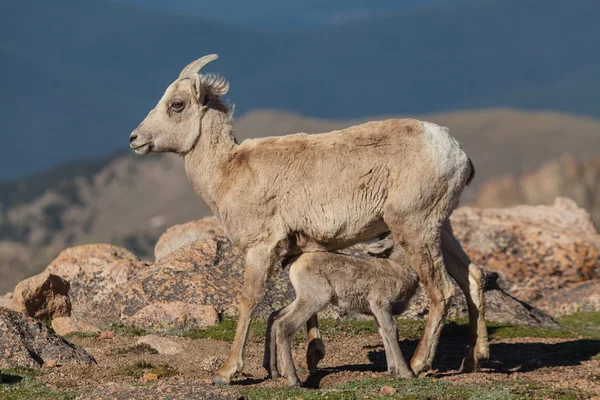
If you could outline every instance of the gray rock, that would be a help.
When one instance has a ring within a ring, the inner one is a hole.
[[[137,342],[139,344],[146,344],[157,351],[160,355],[174,355],[183,352],[183,346],[175,341],[165,337],[152,334],[154,335],[147,335],[140,338]]]
[[[21,313],[4,308],[0,308],[0,368],[11,368],[18,367],[33,368],[40,367],[47,362],[63,364],[74,364],[78,363],[91,364],[96,362],[92,356],[82,349],[65,339],[57,335],[40,322]]]

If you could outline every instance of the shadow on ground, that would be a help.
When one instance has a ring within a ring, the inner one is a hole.
[[[0,373],[1,377],[0,385],[5,384],[13,384],[21,382],[23,379],[23,377],[17,375],[5,374],[1,374]]]
[[[546,367],[573,366],[590,359],[600,353],[600,340],[586,339],[575,339],[558,343],[544,343],[541,338],[539,343],[490,343],[490,350],[491,358],[481,366],[490,373],[527,372]],[[445,375],[457,372],[466,351],[466,336],[459,338],[453,336],[441,338],[433,369],[440,375]],[[322,379],[328,375],[346,371],[364,371],[381,372],[387,370],[385,354],[382,344],[371,346],[366,346],[367,349],[371,349],[368,354],[371,364],[363,364],[345,365],[320,369],[318,374],[312,375],[307,379],[305,385],[312,388],[318,388]],[[419,340],[405,340],[400,343],[402,351],[408,361],[416,349]]]

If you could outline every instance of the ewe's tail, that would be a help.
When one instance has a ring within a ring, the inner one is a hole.
[[[468,178],[466,182],[466,185],[469,185],[475,176],[475,168],[470,158],[468,159],[470,170],[471,170]]]

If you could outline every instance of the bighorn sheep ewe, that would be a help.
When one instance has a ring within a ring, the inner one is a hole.
[[[310,317],[323,309],[330,303],[338,306],[344,310],[373,315],[383,342],[389,374],[405,378],[415,377],[403,356],[398,341],[398,331],[393,317],[400,314],[418,287],[418,278],[400,247],[395,246],[390,257],[361,259],[347,255],[329,252],[305,253],[298,257],[291,265],[289,273],[291,282],[296,292],[296,298],[291,304],[271,314],[268,322],[263,365],[275,380],[279,377],[277,363],[278,357],[277,353],[281,351],[284,373],[291,385],[300,385],[294,366],[291,350],[291,340],[294,334]]]
[[[467,296],[471,326],[468,351],[464,366],[476,369],[478,360],[488,356],[488,348],[483,309],[482,275],[480,269],[472,263],[452,234],[448,220],[466,184],[474,174],[473,166],[458,142],[449,135],[447,129],[431,123],[408,119],[393,119],[368,123],[333,132],[312,135],[300,134],[251,140],[238,144],[233,133],[232,111],[221,98],[229,88],[225,79],[211,75],[199,75],[199,70],[218,56],[209,54],[189,64],[168,88],[156,106],[130,135],[130,146],[136,153],[173,152],[183,156],[187,175],[195,191],[219,219],[232,243],[245,252],[246,268],[235,337],[229,357],[213,378],[214,383],[227,383],[243,366],[243,351],[251,318],[272,271],[284,258],[307,252],[335,250],[373,239],[390,230],[394,240],[404,248],[431,300],[430,310],[424,334],[411,361],[412,370],[417,374],[430,367],[454,290],[443,263]]]

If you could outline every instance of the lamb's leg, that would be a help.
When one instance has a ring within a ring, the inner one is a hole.
[[[479,361],[489,358],[489,346],[487,330],[485,323],[483,285],[483,275],[481,269],[476,265],[472,263],[460,244],[454,236],[449,221],[444,224],[444,229],[442,233],[442,247],[445,261],[449,274],[455,279],[465,296],[467,302],[469,313],[469,346],[460,370],[469,371],[473,371],[478,369],[479,365]]]
[[[307,351],[304,359],[300,365],[301,368],[307,370],[311,373],[316,373],[318,369],[318,364],[326,355],[324,343],[321,337],[318,322],[318,314],[313,314],[306,323],[307,329]]]
[[[387,370],[390,375],[396,375],[396,370],[395,365],[389,343],[388,344],[387,336],[383,333],[382,328],[377,318],[374,317],[375,322],[379,333],[382,339],[385,355],[387,367]]]
[[[377,321],[379,328],[379,332],[384,342],[384,346],[386,353],[386,357],[390,374],[404,378],[414,378],[415,376],[413,372],[409,367],[402,353],[399,345],[398,330],[392,314],[389,309],[382,308],[380,305],[375,304],[371,304],[371,310]],[[392,362],[392,369],[390,372],[390,359]]]
[[[301,386],[301,383],[296,373],[292,356],[291,343],[294,333],[314,314],[322,308],[321,302],[313,302],[312,299],[303,299],[299,296],[290,306],[290,311],[276,321],[277,327],[277,346],[280,350],[282,354],[283,371],[287,378],[290,386]]]
[[[415,374],[419,374],[431,368],[432,363],[443,327],[454,293],[454,289],[444,263],[441,251],[441,223],[424,216],[412,215],[398,220],[386,221],[393,233],[395,242],[402,245],[410,258],[411,262],[430,298],[430,309],[424,332],[416,351],[411,360],[411,366]]]
[[[278,348],[279,344],[277,338],[279,334],[280,324],[280,320],[292,310],[292,302],[289,305],[280,310],[271,322],[271,327],[267,326],[266,338],[269,342],[268,355],[268,370],[272,379],[278,379],[280,376],[280,370],[285,371],[285,361],[282,361],[282,365],[277,366],[279,361]],[[265,366],[265,360],[263,360],[263,366]],[[270,315],[273,316],[274,312]],[[267,350],[265,347],[265,353]]]
[[[254,247],[249,250],[246,255],[246,266],[244,284],[241,295],[239,308],[237,325],[235,337],[228,358],[225,363],[216,373],[212,379],[213,383],[218,384],[228,384],[234,374],[241,372],[243,365],[243,353],[246,341],[248,331],[253,313],[260,299],[266,288],[267,282],[272,271],[279,260],[274,247],[262,246]]]
[[[269,317],[267,323],[267,327],[265,337],[265,343],[263,361],[262,365],[267,371],[269,377],[276,379],[279,377],[279,372],[276,365],[277,361],[276,336],[277,327],[276,324],[277,319],[284,315],[284,314],[289,305],[279,310],[272,312]],[[270,362],[274,359],[274,367]]]

